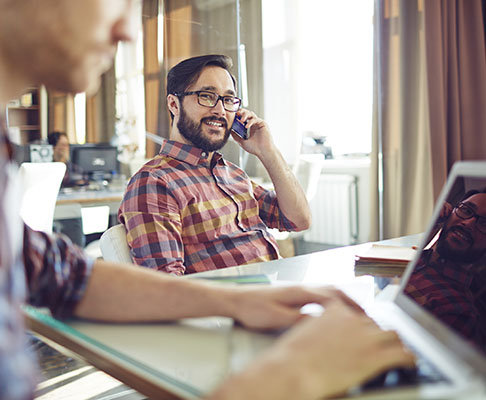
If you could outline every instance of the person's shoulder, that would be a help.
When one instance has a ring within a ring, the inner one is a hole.
[[[157,173],[157,171],[168,171],[176,169],[178,165],[182,162],[167,155],[163,154],[159,154],[154,157],[145,163],[139,171],[139,172],[143,171],[153,173]]]
[[[170,165],[170,158],[158,155],[144,164],[130,179],[127,190],[144,185],[156,184],[158,185],[167,183],[168,179],[167,178],[170,173],[174,168],[174,167]]]

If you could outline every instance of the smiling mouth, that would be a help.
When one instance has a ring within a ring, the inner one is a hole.
[[[214,119],[203,119],[203,121],[202,122],[209,127],[213,129],[218,129],[226,128],[227,125],[225,121]]]
[[[452,234],[455,239],[466,243],[469,245],[473,245],[473,239],[471,233],[466,230],[460,227],[454,227],[450,229],[450,233]]]
[[[213,121],[210,121],[206,122],[207,125],[217,127],[222,127],[223,125],[222,123]]]

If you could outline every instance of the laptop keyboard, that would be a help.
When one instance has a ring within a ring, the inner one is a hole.
[[[416,368],[396,368],[385,372],[374,378],[363,385],[361,389],[367,389],[383,387],[390,388],[396,387],[429,383],[445,382],[449,381],[433,364],[424,357],[418,349],[397,332],[400,336],[401,340],[408,349],[413,352],[416,358]],[[394,330],[387,321],[382,320],[373,316],[374,321],[383,329],[388,330]]]
[[[416,357],[417,381],[423,383],[430,383],[444,381],[444,382],[449,380],[429,361],[412,345],[406,340],[401,337],[402,340],[406,347],[410,349],[414,353]]]

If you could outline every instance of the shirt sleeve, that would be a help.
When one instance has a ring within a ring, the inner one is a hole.
[[[183,275],[185,271],[184,258],[184,251],[182,235],[182,224],[179,204],[171,192],[169,185],[163,178],[149,171],[140,171],[132,179],[128,187],[121,205],[118,216],[121,223],[125,225],[127,232],[127,240],[136,264],[149,268],[177,275]]]
[[[286,218],[279,208],[278,201],[275,191],[266,189],[252,181],[253,191],[259,206],[259,216],[269,228],[275,228],[281,231],[295,231],[297,228],[293,222]]]
[[[92,269],[93,260],[86,256],[82,250],[76,246],[66,237],[62,235],[56,235],[50,236],[42,232],[35,231],[24,224],[24,241],[23,254],[26,273],[26,278],[29,291],[28,300],[32,305],[40,307],[48,307],[56,318],[66,318],[71,316],[77,304],[82,297]]]

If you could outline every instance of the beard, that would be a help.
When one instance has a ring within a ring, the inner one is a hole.
[[[450,246],[447,242],[446,237],[454,227],[450,227],[442,232],[441,233],[437,242],[437,251],[441,257],[449,260],[455,262],[462,264],[468,264],[473,263],[479,260],[486,252],[485,248],[478,249],[456,250],[450,247]]]
[[[206,152],[212,152],[221,149],[228,141],[230,134],[230,129],[228,129],[227,122],[224,118],[210,117],[202,118],[198,124],[189,118],[182,106],[177,127],[181,135],[196,147]],[[211,141],[208,136],[205,135],[203,131],[203,123],[209,121],[216,121],[221,122],[226,130],[223,138],[217,141]]]

